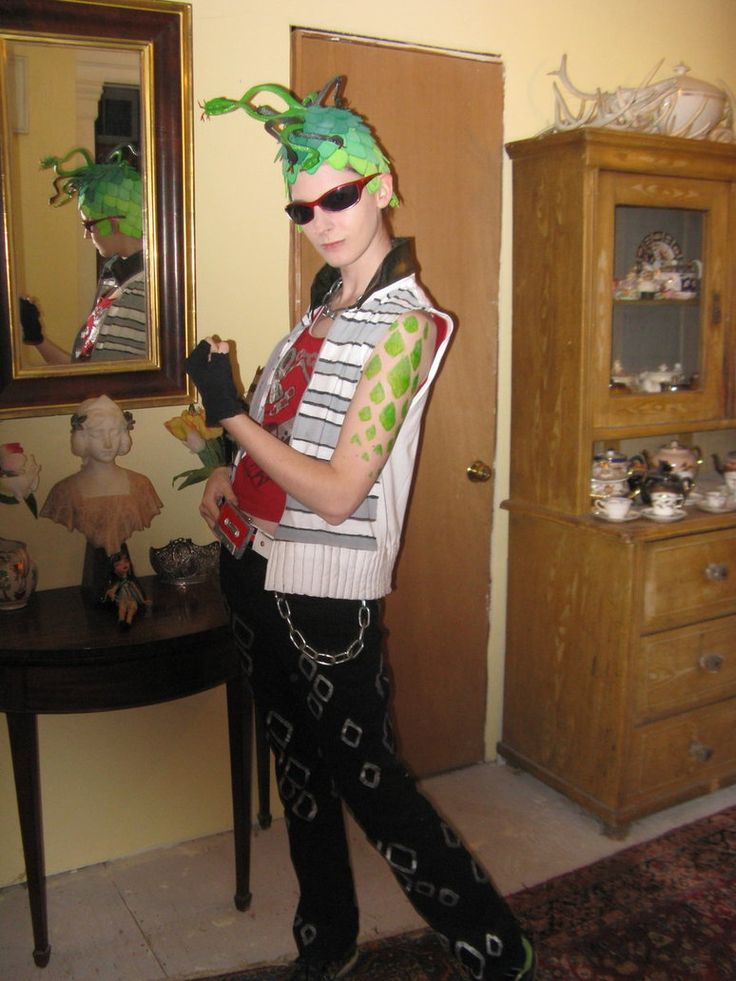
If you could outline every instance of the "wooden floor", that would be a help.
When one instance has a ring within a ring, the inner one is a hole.
[[[52,957],[46,969],[35,968],[32,958],[32,939],[25,887],[15,886],[0,890],[0,978],[7,981],[154,981],[223,972],[268,961],[289,960],[294,956],[290,928],[295,892],[282,819],[267,830],[254,832],[252,880],[253,901],[250,910],[240,914],[233,906],[232,838],[227,833],[52,877],[47,886]],[[423,788],[466,839],[504,893],[514,892],[736,803],[736,786],[679,806],[636,823],[625,842],[613,841],[601,835],[598,824],[569,801],[525,774],[519,774],[502,765],[484,764],[427,780]],[[423,925],[381,861],[354,827],[351,834],[364,940],[418,928]]]

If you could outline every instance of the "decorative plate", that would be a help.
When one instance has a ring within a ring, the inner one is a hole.
[[[636,258],[643,263],[658,268],[681,257],[682,251],[679,244],[670,233],[662,231],[654,231],[646,235],[641,241],[637,249]]]

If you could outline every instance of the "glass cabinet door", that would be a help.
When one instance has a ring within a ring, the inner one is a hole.
[[[646,428],[695,428],[699,422],[721,418],[725,415],[724,377],[723,290],[726,249],[727,186],[714,182],[605,172],[600,175],[594,302],[592,329],[594,429],[611,434]]]

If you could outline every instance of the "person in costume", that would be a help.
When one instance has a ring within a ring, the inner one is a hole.
[[[83,401],[71,418],[71,452],[82,459],[81,470],[56,483],[51,489],[40,513],[70,530],[82,531],[91,547],[103,549],[108,557],[117,554],[132,533],[148,527],[163,505],[147,476],[121,467],[116,462],[117,457],[127,454],[132,446],[130,431],[134,424],[131,413],[124,411],[106,395]]]
[[[300,897],[293,926],[298,953],[290,981],[324,981],[349,975],[356,960],[359,922],[342,809],[344,803],[387,862],[415,908],[441,936],[470,977],[490,981],[531,981],[536,955],[510,909],[457,834],[422,795],[396,753],[392,728],[389,681],[382,658],[381,598],[389,593],[416,460],[422,414],[454,328],[450,316],[433,306],[416,277],[410,241],[392,238],[384,216],[398,203],[389,162],[365,121],[343,103],[340,77],[301,101],[280,85],[257,85],[237,100],[215,99],[204,104],[206,116],[242,108],[276,137],[289,200],[286,211],[326,262],[313,283],[309,309],[267,362],[247,415],[232,377],[227,343],[209,337],[198,344],[187,361],[188,371],[200,391],[209,424],[222,425],[240,448],[231,471],[217,470],[207,483],[199,510],[211,528],[217,529],[221,503],[239,508],[247,524],[247,547],[239,559],[222,549],[221,578],[234,633],[274,755]],[[286,105],[282,111],[263,104],[263,92],[278,96]]]
[[[45,335],[38,307],[29,297],[20,298],[20,316],[24,343],[35,347],[46,362],[60,364],[74,362],[123,360],[148,357],[146,284],[144,266],[142,222],[142,182],[140,173],[126,160],[122,149],[114,150],[104,163],[95,163],[86,148],[74,148],[62,158],[50,157],[41,162],[43,168],[53,168],[57,176],[54,183],[56,193],[50,200],[51,205],[62,205],[76,196],[84,237],[91,240],[100,256],[106,260],[101,271],[92,308],[77,334],[71,352],[64,350]],[[83,164],[73,166],[67,162],[78,156],[82,157]]]

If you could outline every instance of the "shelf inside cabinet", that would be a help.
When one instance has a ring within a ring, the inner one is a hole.
[[[700,300],[696,297],[683,299],[673,298],[660,300],[656,299],[647,299],[629,300],[613,298],[613,306],[632,307],[638,307],[653,308],[671,306],[677,307],[688,306],[696,307],[700,305]]]

